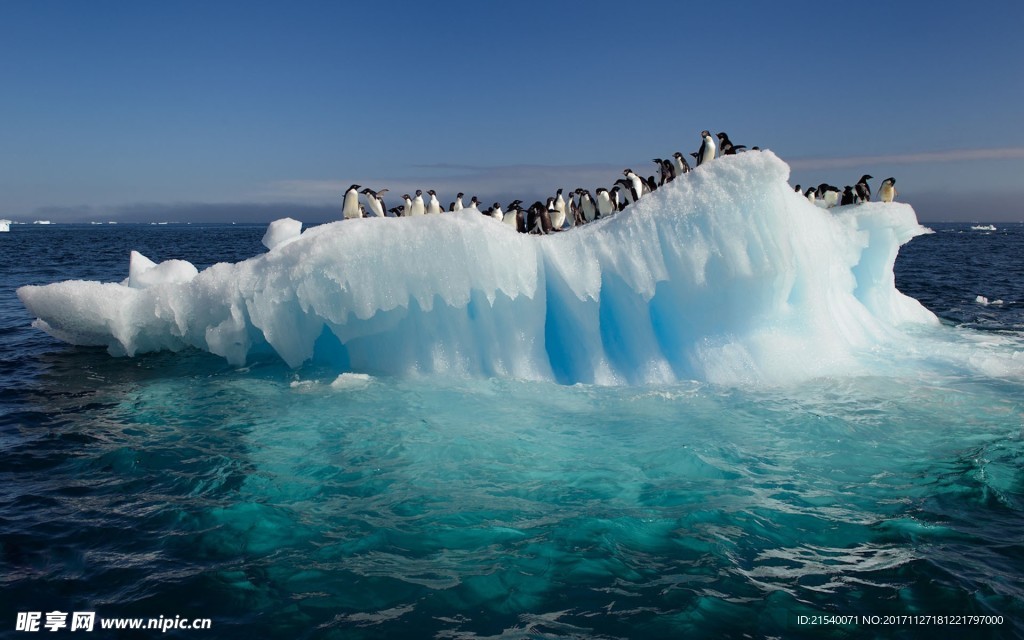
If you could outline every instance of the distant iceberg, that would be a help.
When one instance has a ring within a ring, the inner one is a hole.
[[[861,371],[878,345],[906,340],[905,329],[939,323],[932,313],[896,289],[893,268],[899,247],[927,230],[918,224],[913,208],[903,203],[873,203],[822,210],[788,186],[789,167],[772,153],[755,151],[717,159],[646,196],[625,211],[578,229],[547,236],[527,236],[478,213],[453,213],[415,218],[369,218],[337,222],[300,231],[296,220],[269,229],[265,254],[235,264],[219,263],[195,275],[182,265],[163,268],[134,257],[132,283],[66,282],[19,288],[18,297],[37,319],[33,325],[70,344],[104,346],[115,356],[194,347],[215,353],[240,366],[258,353],[273,352],[294,368],[312,359],[331,364],[340,372],[401,375],[435,373],[607,384],[667,383],[687,379],[726,383],[779,382]],[[172,276],[129,287],[150,272]]]
[[[975,225],[971,226],[971,230],[980,231],[996,231],[997,229],[995,225]]]
[[[9,232],[12,221],[5,219],[0,219],[0,232]]]

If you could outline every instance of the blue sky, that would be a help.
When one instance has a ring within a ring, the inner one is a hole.
[[[388,206],[396,206],[403,191],[435,189],[446,203],[460,190],[489,202],[545,196],[558,188],[610,186],[626,166],[653,174],[653,158],[697,149],[700,130],[727,131],[735,143],[770,148],[793,166],[792,183],[852,185],[862,173],[896,177],[901,200],[912,203],[922,220],[1024,220],[1024,43],[1024,3],[824,2],[281,2],[0,1],[0,216],[22,220],[184,219],[218,221],[291,215],[307,221],[334,215],[349,183],[389,189]]]

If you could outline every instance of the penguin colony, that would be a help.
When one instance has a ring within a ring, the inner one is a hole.
[[[810,202],[825,208],[865,203],[871,201],[871,192],[868,181],[874,177],[865,173],[854,186],[846,185],[841,192],[838,187],[825,183],[803,190],[799,184],[794,187],[795,191],[804,195]],[[879,201],[887,203],[893,202],[897,194],[895,188],[895,178],[889,177],[882,181],[877,193]]]
[[[513,200],[503,209],[498,201],[485,209],[475,195],[464,205],[465,194],[460,192],[447,208],[441,205],[434,190],[416,191],[414,197],[404,193],[402,205],[388,209],[382,197],[389,189],[373,190],[354,183],[345,192],[342,209],[343,219],[361,218],[369,215],[380,217],[407,217],[475,209],[482,214],[514,227],[521,233],[548,234],[565,230],[614,215],[665,184],[692,170],[685,156],[676,151],[670,159],[654,158],[655,174],[644,178],[628,167],[622,171],[624,177],[616,180],[611,189],[600,187],[593,190],[579,188],[566,192],[561,188],[544,203],[537,201],[525,208],[522,200]],[[798,184],[795,190],[820,206],[830,208],[834,206],[870,201],[870,189],[866,181],[873,177],[866,174],[854,187],[847,186],[841,196],[838,188],[826,183],[803,192]],[[707,129],[701,132],[701,144],[697,151],[690,154],[698,167],[723,155],[732,155],[746,149],[746,145],[734,145],[724,131],[713,136]],[[878,196],[883,202],[891,202],[895,198],[894,178],[888,178],[881,185]],[[365,198],[365,205],[358,200],[361,195]]]

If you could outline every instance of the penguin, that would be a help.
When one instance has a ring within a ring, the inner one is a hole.
[[[412,215],[412,207],[413,203],[408,193],[403,195],[404,202],[404,206],[402,212],[402,217],[407,217]]]
[[[897,194],[894,186],[895,182],[895,178],[889,177],[882,182],[878,190],[878,199],[883,202],[888,203],[892,202]]]
[[[389,208],[388,212],[391,213],[393,217],[401,217],[403,213],[403,211],[402,207],[394,207],[390,209]]]
[[[697,153],[697,160],[696,165],[699,166],[714,159],[715,159],[716,149],[716,145],[714,140],[708,130],[703,130],[701,134],[703,140],[700,148]]]
[[[800,184],[796,184],[798,185],[795,185],[794,190],[796,193],[801,193],[803,192],[802,188]]]
[[[506,223],[511,225],[516,223],[516,220],[521,210],[522,201],[517,199],[511,202],[506,209],[502,219]]]
[[[426,214],[438,214],[444,211],[439,202],[433,189],[432,189],[427,192],[430,197],[426,207]]]
[[[584,224],[580,207],[577,201],[577,195],[578,189],[569,192],[568,194],[569,198],[567,202],[567,221],[571,221],[571,226],[575,227]]]
[[[520,207],[521,203],[520,201],[514,201],[510,206],[509,210],[503,213],[503,222],[508,225],[518,228],[518,219],[520,216],[521,211]]]
[[[639,200],[639,199],[644,193],[644,183],[643,179],[633,172],[631,169],[627,168],[622,172],[630,182],[630,186],[633,191],[633,201]]]
[[[644,182],[644,194],[650,193],[658,189],[658,185],[655,180],[654,176],[649,176]]]
[[[633,186],[631,181],[625,178],[620,178],[613,183],[613,188],[618,188],[620,193],[622,194],[625,200],[625,204],[621,208],[631,205],[635,200],[633,196]]]
[[[560,211],[556,205],[555,197],[549,197],[547,201],[547,215],[551,229],[549,233],[557,232],[561,231],[564,224],[564,211]],[[559,224],[555,224],[555,220],[559,220]]]
[[[588,223],[594,221],[597,213],[596,206],[588,190],[582,189],[578,189],[577,192],[579,194],[580,202],[580,208],[583,222]]]
[[[465,194],[461,192],[457,194],[456,200],[451,204],[450,211],[454,212],[463,211],[464,207],[462,200]]]
[[[846,185],[841,197],[840,206],[851,205],[855,203],[855,196],[853,191],[853,187]]]
[[[480,206],[480,202],[476,196],[473,196],[470,203],[468,208],[475,208],[479,210]]]
[[[719,132],[717,135],[719,142],[720,155],[734,155],[738,150],[747,148],[744,145],[735,145],[729,140],[728,135],[724,132]]]
[[[613,209],[614,212],[620,212],[623,208],[622,202],[620,196],[621,190],[620,186],[616,185],[610,190],[609,194],[612,201]]]
[[[840,199],[840,192],[838,188],[829,184],[824,183],[818,186],[818,199],[817,203],[827,209],[837,206]]]
[[[370,212],[371,210],[376,217],[385,217],[385,213],[387,209],[382,197],[382,194],[388,191],[386,188],[376,192],[368,188],[364,188],[360,193],[365,196]]]
[[[675,177],[675,174],[672,162],[666,159],[656,159],[653,161],[659,164],[658,172],[659,180],[659,186],[663,186],[667,183],[672,181]]]
[[[563,197],[563,189],[559,188],[556,193],[553,204],[555,212],[552,216],[552,223],[555,229],[559,230],[563,228],[566,220],[566,203]]]
[[[858,203],[870,202],[871,197],[870,190],[867,180],[872,179],[874,176],[864,174],[855,186],[855,190]]]
[[[615,212],[615,207],[608,190],[602,187],[597,189],[595,192],[595,199],[598,215],[601,218],[609,216]]]
[[[655,163],[656,167],[657,182],[658,186],[663,186],[669,179],[665,172],[664,160],[660,158],[655,158],[651,161]]]
[[[526,221],[526,227],[529,234],[548,234],[553,232],[553,228],[548,211],[547,207],[538,201],[536,201],[528,209]]]
[[[683,154],[680,152],[675,152],[673,158],[675,172],[675,176],[678,177],[690,171],[691,169]]]
[[[353,183],[345,193],[343,204],[343,219],[352,219],[362,217],[359,207],[359,193],[360,185]]]
[[[423,215],[425,212],[425,208],[422,190],[417,190],[415,198],[412,200],[411,207],[409,214],[414,216],[419,215]]]
[[[815,188],[808,188],[804,194],[804,195],[809,202],[813,204],[816,200],[816,193],[817,193]]]

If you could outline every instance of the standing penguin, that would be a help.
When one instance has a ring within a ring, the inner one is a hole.
[[[552,215],[552,224],[554,228],[560,230],[564,226],[566,218],[566,203],[563,197],[563,189],[559,188],[554,199],[553,204],[555,211]]]
[[[584,223],[581,211],[577,201],[577,190],[573,190],[568,193],[567,210],[566,214],[568,223],[569,221],[573,227],[582,225]]]
[[[644,185],[645,185],[644,181],[635,173],[631,169],[627,168],[622,172],[630,182],[630,186],[633,191],[633,200],[636,201],[645,193]]]
[[[840,205],[843,206],[847,205],[851,205],[855,203],[855,197],[853,187],[846,185],[841,197]]]
[[[419,215],[423,215],[425,212],[425,208],[422,190],[417,190],[415,198],[412,200],[411,207],[409,214],[414,216]]]
[[[860,179],[854,188],[858,204],[860,203],[870,202],[871,198],[870,188],[867,181],[868,180],[873,178],[873,176],[865,174]]]
[[[698,167],[706,162],[715,159],[716,153],[716,145],[708,129],[701,132],[702,139],[702,143],[697,153],[697,159],[696,164]]]
[[[806,190],[804,194],[808,201],[812,204],[816,202],[816,198],[817,192],[815,188],[811,187]]]
[[[387,209],[381,195],[389,190],[386,188],[376,192],[368,188],[364,188],[360,193],[365,196],[370,212],[371,210],[376,217],[385,217],[385,213]]]
[[[582,189],[576,189],[579,196],[580,202],[579,206],[582,214],[582,218],[585,223],[589,223],[596,219],[596,206],[588,190]]]
[[[673,160],[676,177],[688,173],[691,169],[684,155],[680,152],[675,152],[673,156]]]
[[[343,219],[361,218],[362,216],[359,206],[359,193],[360,185],[352,184],[345,193],[343,205]]]
[[[404,204],[402,212],[402,217],[407,217],[412,215],[412,207],[413,203],[411,197],[407,194],[403,194]]]
[[[444,211],[439,202],[436,196],[436,192],[432,189],[427,192],[430,197],[426,207],[426,214],[438,214]]]
[[[456,199],[451,207],[451,211],[455,212],[462,211],[464,207],[462,200],[465,194],[461,192],[457,194]]]
[[[890,177],[883,180],[878,191],[878,197],[880,201],[887,203],[891,203],[897,194],[894,186],[896,178]]]
[[[602,187],[597,189],[595,192],[595,199],[598,215],[601,218],[609,216],[615,211],[615,207],[608,190]]]

